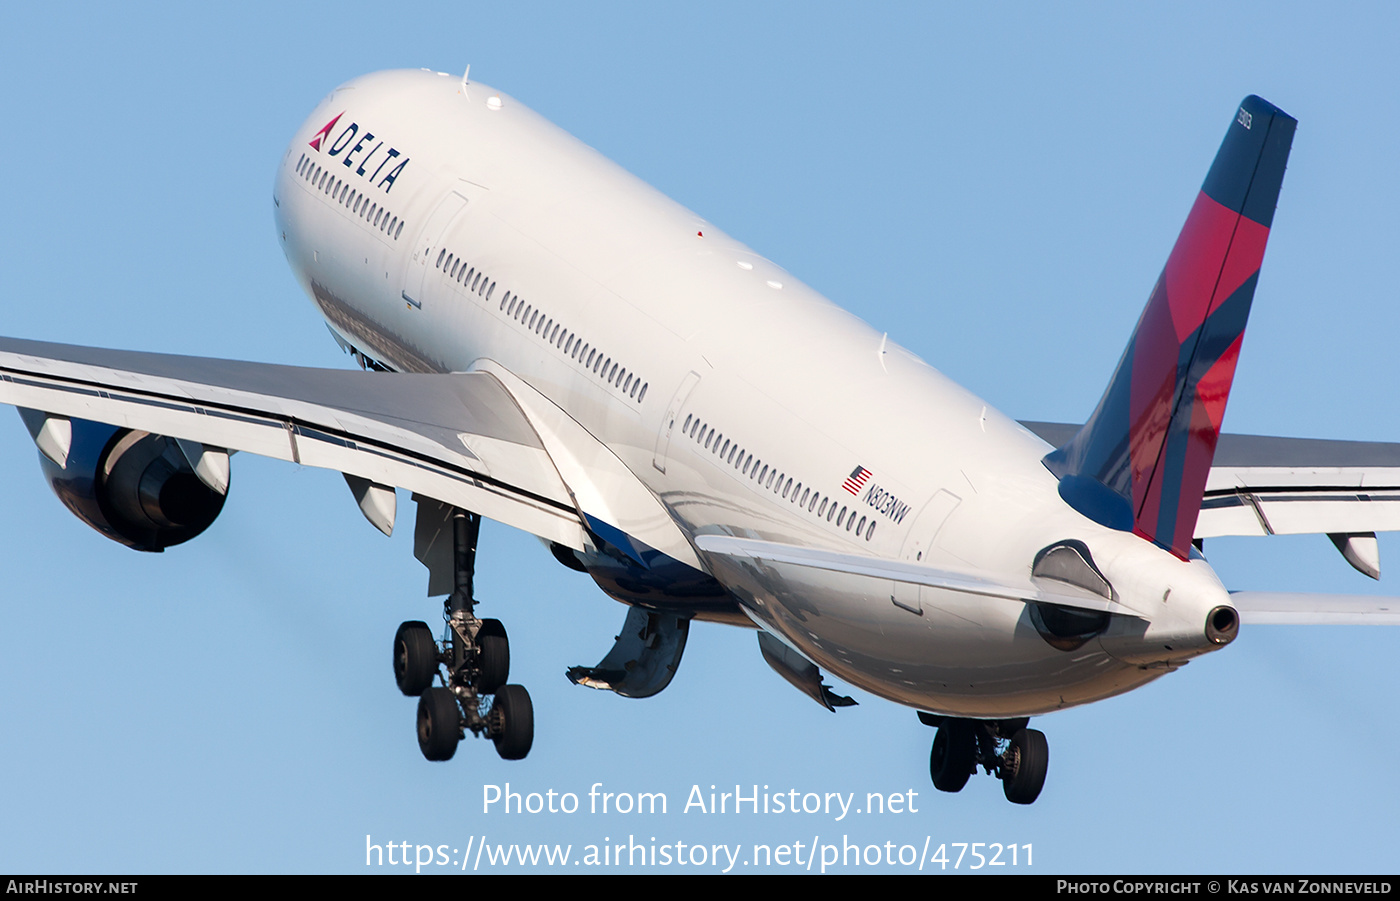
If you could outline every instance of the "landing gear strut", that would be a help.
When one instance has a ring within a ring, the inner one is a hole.
[[[395,637],[393,662],[396,682],[405,696],[418,696],[417,729],[420,750],[429,761],[449,760],[467,731],[492,739],[500,756],[509,760],[523,759],[532,747],[534,728],[533,706],[524,686],[508,684],[510,659],[507,632],[498,620],[476,618],[474,611],[473,575],[481,516],[457,508],[452,515],[455,588],[444,604],[445,639],[436,642],[426,622],[411,621],[401,624]],[[443,684],[433,686],[436,677]]]
[[[919,717],[925,724],[938,726],[930,757],[930,773],[935,787],[944,792],[959,792],[979,766],[1002,781],[1005,795],[1011,803],[1030,804],[1036,800],[1043,787],[1048,767],[1049,751],[1045,735],[1040,731],[1026,728],[1027,719],[993,721],[964,719],[920,713]]]

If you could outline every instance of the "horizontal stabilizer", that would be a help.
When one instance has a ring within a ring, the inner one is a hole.
[[[1230,594],[1232,604],[1239,612],[1242,624],[1329,625],[1400,625],[1400,597],[1239,591]]]
[[[1275,534],[1350,534],[1400,531],[1400,443],[1389,443],[1229,434],[1220,435],[1205,487],[1194,532],[1197,539],[1225,536],[1263,536]],[[1022,422],[1024,426],[1051,445],[1064,444],[1082,428],[1072,423]]]

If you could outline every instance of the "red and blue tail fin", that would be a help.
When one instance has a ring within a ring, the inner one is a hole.
[[[1110,383],[1095,412],[1073,439],[1044,458],[1045,465],[1060,479],[1059,493],[1071,506],[1103,525],[1133,532],[1186,559],[1216,444],[1296,125],[1295,119],[1255,95],[1240,105],[1197,198]]]

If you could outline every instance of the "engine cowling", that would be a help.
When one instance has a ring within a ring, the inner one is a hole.
[[[62,467],[41,449],[40,464],[52,489],[68,509],[98,532],[136,550],[158,552],[196,537],[211,525],[222,509],[226,494],[210,487],[199,477],[187,454],[174,439],[147,432],[76,419],[71,420],[71,437]]]

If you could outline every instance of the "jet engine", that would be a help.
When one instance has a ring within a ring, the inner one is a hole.
[[[221,449],[137,430],[21,409],[21,415],[40,449],[40,464],[53,491],[71,512],[98,532],[135,550],[156,552],[187,541],[208,529],[223,507],[229,482],[228,453]]]

